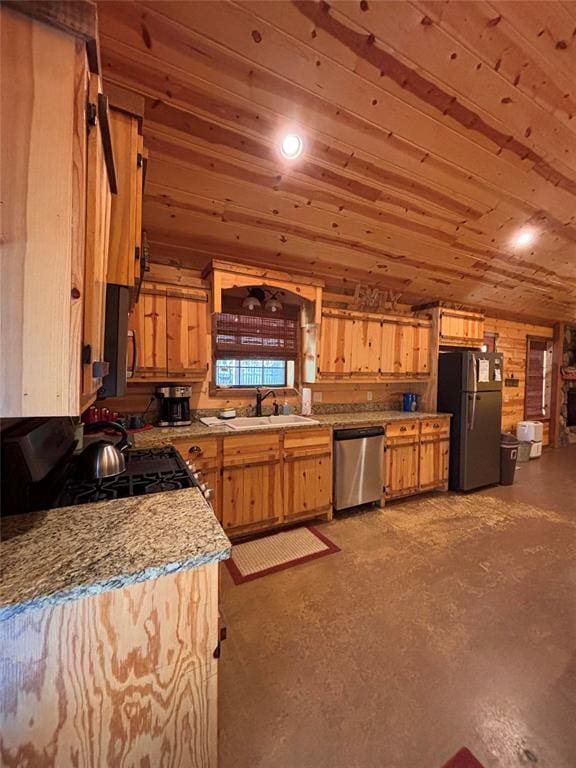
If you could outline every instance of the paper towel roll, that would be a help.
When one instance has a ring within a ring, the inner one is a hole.
[[[302,390],[302,407],[301,411],[302,415],[306,416],[310,416],[312,413],[312,393],[310,388],[304,387]]]

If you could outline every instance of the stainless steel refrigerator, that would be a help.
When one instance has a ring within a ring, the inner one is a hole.
[[[439,359],[438,384],[438,411],[452,414],[450,449],[450,488],[454,490],[469,491],[500,482],[500,448],[503,370],[501,354],[464,350],[441,353]]]

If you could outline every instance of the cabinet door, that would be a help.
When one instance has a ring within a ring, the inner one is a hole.
[[[353,321],[349,318],[327,315],[323,315],[320,336],[320,347],[318,363],[318,372],[321,376],[332,377],[349,376],[352,369]]]
[[[324,455],[289,459],[285,459],[284,468],[284,511],[285,519],[290,520],[312,516],[316,513],[329,510],[332,504],[332,463],[330,453]]]
[[[446,436],[422,436],[420,446],[419,469],[419,484],[421,489],[445,486],[448,482],[449,454],[449,438]]]
[[[110,229],[111,191],[106,160],[104,140],[109,140],[108,109],[105,100],[101,98],[100,77],[91,74],[89,88],[89,102],[97,115],[96,124],[89,127],[87,143],[86,245],[85,249],[83,345],[90,348],[90,360],[83,363],[82,397],[86,399],[95,393],[102,384],[102,378],[94,364],[104,360],[104,332],[109,239]]]
[[[113,109],[110,112],[110,120],[117,181],[117,193],[113,196],[111,210],[109,258],[107,274],[107,282],[132,287],[135,283],[135,259],[137,243],[136,235],[139,204],[137,194],[141,195],[142,181],[141,171],[138,165],[138,151],[139,145],[138,122],[136,118]]]
[[[187,297],[167,295],[167,374],[182,377],[203,377],[207,374],[209,360],[208,343],[208,310],[207,295],[203,292],[195,296]]]
[[[85,48],[72,36],[1,5],[0,96],[0,122],[2,223],[0,321],[0,417],[68,416],[80,415],[83,290],[85,234],[86,92],[87,77]]]
[[[134,367],[134,378],[142,378],[165,377],[167,372],[166,339],[166,294],[159,292],[142,292],[129,318],[129,329],[133,332],[136,355],[136,363]]]
[[[369,319],[363,320],[355,318],[352,322],[352,336],[353,342],[351,352],[351,375],[366,374],[378,375],[380,370],[382,339],[382,325],[380,321]]]
[[[282,502],[280,464],[278,460],[273,463],[264,463],[246,466],[230,467],[223,470],[222,483],[222,525],[225,530],[236,529],[256,529],[281,522],[282,516]]]
[[[484,319],[483,315],[459,310],[451,310],[442,308],[440,314],[440,338],[441,344],[459,346],[479,346],[483,343],[484,331]]]
[[[418,436],[410,437],[396,437],[387,439],[385,456],[386,470],[386,496],[391,497],[407,495],[418,490],[419,456]]]

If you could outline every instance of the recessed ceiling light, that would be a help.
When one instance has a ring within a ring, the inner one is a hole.
[[[296,134],[288,134],[282,139],[281,148],[281,153],[285,159],[293,160],[299,157],[303,150],[303,142],[301,137]]]
[[[523,230],[514,238],[514,244],[519,247],[524,247],[532,244],[535,239],[535,235],[534,231],[530,230]]]

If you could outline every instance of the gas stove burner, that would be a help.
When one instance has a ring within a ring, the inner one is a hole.
[[[173,481],[160,481],[147,485],[144,490],[145,494],[155,493],[168,491],[181,489],[183,487],[181,483],[175,480]]]

